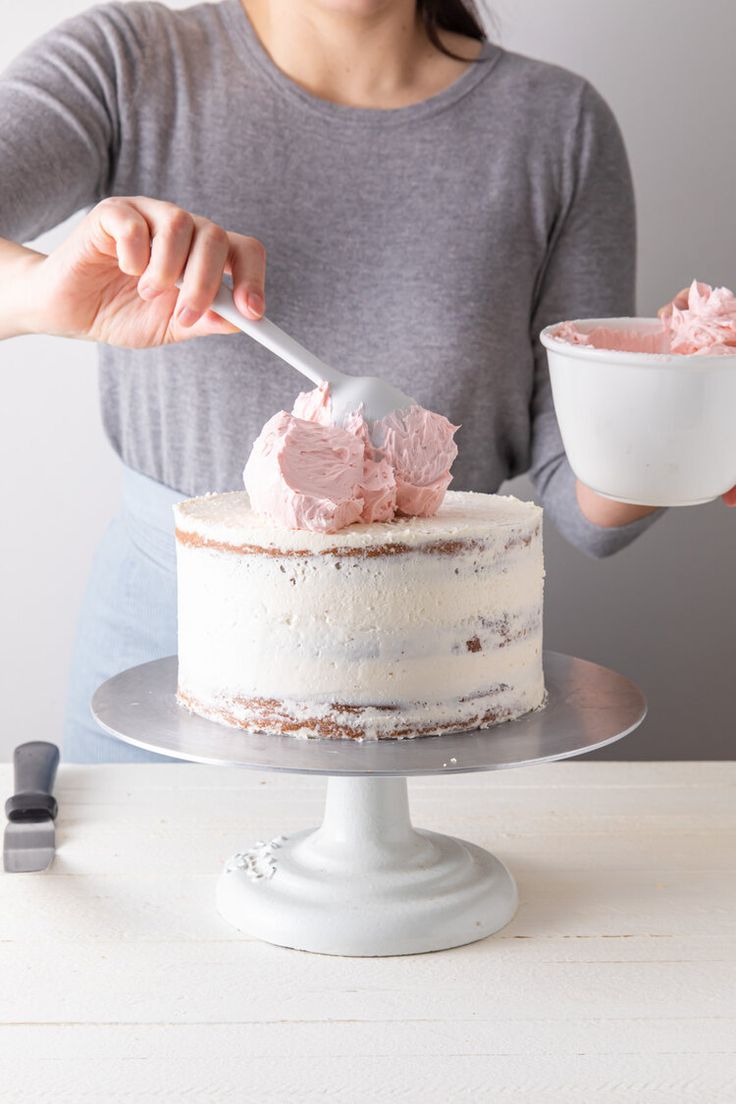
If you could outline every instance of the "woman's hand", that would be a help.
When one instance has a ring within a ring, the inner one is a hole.
[[[688,308],[689,294],[689,286],[680,290],[672,300],[658,309],[657,316],[665,321],[671,319],[673,312],[673,308],[683,311]]]
[[[208,310],[226,273],[232,276],[235,304],[244,315],[257,320],[264,312],[265,247],[256,239],[228,231],[206,219],[163,201],[137,197],[106,199],[96,206],[65,241],[47,257],[10,245],[23,273],[23,325],[14,332],[39,332],[86,339],[119,346],[140,348],[161,345],[209,334],[236,332],[234,327]],[[175,286],[178,279],[183,280],[181,291]],[[18,250],[25,255],[21,266]]]
[[[657,312],[658,317],[664,320],[671,318],[673,311],[673,307],[682,310],[687,310],[689,299],[689,287],[685,287],[679,291],[675,297],[670,302],[659,308]],[[723,501],[730,507],[736,507],[736,486],[722,496]]]

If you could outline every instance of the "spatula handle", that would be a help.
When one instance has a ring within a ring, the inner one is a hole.
[[[8,820],[31,820],[47,816],[55,818],[58,807],[52,792],[59,760],[59,750],[56,745],[43,741],[30,741],[15,748],[14,755],[14,794],[6,801],[5,810]]]

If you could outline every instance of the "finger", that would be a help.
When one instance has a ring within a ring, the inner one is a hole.
[[[261,318],[265,310],[265,287],[266,253],[263,244],[254,238],[232,233],[228,235],[230,243],[229,265],[233,280],[233,296],[236,308],[244,314],[255,319]]]
[[[140,276],[149,262],[150,250],[150,228],[143,214],[132,205],[123,200],[106,200],[97,205],[92,213],[93,227],[93,238],[97,247],[109,256],[116,256],[119,268],[127,275]]]
[[[657,314],[659,318],[667,319],[672,316],[673,308],[680,310],[687,310],[689,299],[689,287],[685,287],[679,291],[675,297],[669,302],[658,309]]]
[[[195,219],[194,233],[184,273],[181,291],[177,307],[177,320],[180,325],[188,328],[194,325],[208,309],[221,285],[230,246],[228,236],[222,228],[206,220]]]
[[[736,507],[736,486],[730,490],[723,495],[723,499],[727,506],[732,507]]]
[[[187,262],[195,227],[193,216],[179,207],[172,207],[161,213],[156,220],[151,246],[149,262],[139,281],[138,290],[141,297],[145,300],[152,300],[166,290],[173,288],[184,270]]]

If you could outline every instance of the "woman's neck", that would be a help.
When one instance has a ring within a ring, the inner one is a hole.
[[[349,106],[387,109],[401,107],[424,100],[441,91],[455,81],[479,53],[479,41],[442,31],[443,43],[463,60],[447,57],[431,44],[417,15],[415,0],[388,0],[365,4],[362,11],[351,11],[332,0],[240,0],[262,45],[277,67],[302,88],[319,98]]]

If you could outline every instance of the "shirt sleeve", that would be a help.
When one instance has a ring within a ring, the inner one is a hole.
[[[531,333],[535,360],[535,379],[531,407],[532,435],[530,476],[548,517],[568,541],[593,557],[605,557],[623,548],[643,532],[665,511],[659,510],[637,521],[608,529],[589,522],[577,504],[575,476],[566,457],[554,409],[545,349],[539,340],[539,332],[550,323],[573,318],[630,316],[635,314],[636,223],[633,189],[627,156],[619,127],[608,105],[587,81],[582,88],[577,125],[564,155],[560,186],[562,201],[550,237],[546,258],[535,291]]]
[[[83,207],[91,206],[109,193],[121,136],[119,106],[124,97],[134,95],[134,72],[144,49],[140,34],[118,3],[96,7],[59,25],[20,54],[0,77],[0,236],[22,242],[40,235]]]

